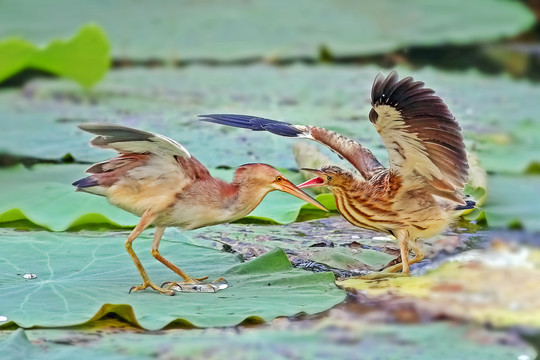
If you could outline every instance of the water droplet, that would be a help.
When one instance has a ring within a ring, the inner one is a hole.
[[[9,319],[5,316],[1,316],[0,314],[0,322],[4,322],[8,320]]]
[[[27,280],[32,280],[37,278],[37,275],[33,273],[27,273],[22,276],[22,277]]]

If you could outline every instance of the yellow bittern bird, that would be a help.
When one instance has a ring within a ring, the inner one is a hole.
[[[97,135],[91,142],[93,146],[116,150],[120,155],[106,161],[94,164],[85,171],[91,175],[72,183],[81,191],[104,196],[114,205],[141,217],[140,221],[128,237],[125,243],[126,248],[142,277],[143,281],[142,285],[132,287],[130,291],[138,291],[149,287],[162,293],[173,295],[172,284],[198,284],[198,280],[191,277],[160,254],[158,247],[166,227],[173,226],[188,230],[236,220],[248,215],[270,191],[279,190],[295,196],[322,209],[326,210],[321,204],[298,188],[288,180],[276,169],[266,164],[245,164],[238,168],[231,183],[212,177],[207,169],[180,144],[173,140],[164,136],[127,127],[109,124],[82,124],[78,128]],[[182,283],[173,282],[166,288],[154,285],[132,248],[132,241],[150,225],[156,227],[152,247],[152,255],[158,260],[184,279]]]
[[[334,194],[338,211],[352,224],[364,228],[384,232],[394,236],[399,243],[402,262],[384,271],[409,274],[409,265],[421,261],[424,256],[420,247],[416,243],[416,239],[433,236],[443,231],[455,217],[458,210],[473,208],[475,203],[466,199],[463,192],[468,172],[468,163],[460,127],[441,98],[435,95],[433,90],[425,87],[423,82],[414,81],[410,76],[399,81],[397,73],[393,70],[387,78],[378,73],[371,91],[372,108],[368,116],[385,144],[389,159],[389,167],[385,168],[370,151],[358,143],[332,131],[320,127],[298,125],[251,116],[224,114],[201,115],[201,120],[226,125],[260,131],[268,131],[281,136],[312,139],[323,144],[347,160],[357,170],[359,174],[334,166],[324,166],[320,169],[303,169],[314,173],[317,177],[299,185],[300,188],[328,186]],[[415,256],[409,261],[409,247],[414,251]]]

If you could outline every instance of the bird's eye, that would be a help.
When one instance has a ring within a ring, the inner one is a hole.
[[[283,177],[282,179],[282,176],[277,176],[275,180],[275,181],[279,182],[282,181]]]
[[[327,176],[327,181],[331,181],[332,180],[332,176]]]

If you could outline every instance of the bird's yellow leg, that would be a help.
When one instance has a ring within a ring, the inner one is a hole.
[[[161,226],[156,228],[152,246],[152,254],[155,258],[177,274],[183,278],[185,283],[196,283],[203,280],[207,279],[209,277],[204,277],[199,279],[195,279],[190,276],[174,264],[163,257],[160,253],[158,248],[159,248],[160,241],[166,228],[166,227]]]
[[[409,276],[410,269],[409,265],[413,263],[419,261],[423,258],[423,254],[420,250],[421,258],[413,262],[419,255],[415,252],[415,257],[411,260],[409,260],[409,251],[408,244],[413,245],[413,242],[409,241],[409,236],[407,230],[395,230],[394,233],[398,242],[400,246],[401,263],[391,266],[387,268],[380,272],[373,273],[359,277],[362,279],[369,280],[385,279],[384,278]],[[415,243],[412,250],[416,250],[419,249]]]
[[[132,248],[132,244],[139,234],[147,228],[152,222],[155,218],[157,216],[147,209],[142,216],[138,224],[131,233],[126,240],[125,245],[127,251],[130,255],[141,276],[143,280],[143,284],[136,286],[132,287],[129,291],[137,291],[145,289],[149,287],[161,293],[169,295],[174,295],[174,291],[168,289],[164,289],[158,286],[151,281],[145,269]]]
[[[424,259],[424,254],[421,248],[417,243],[416,240],[408,240],[408,245],[415,254],[413,258],[408,261],[408,264],[411,265],[419,262]],[[402,263],[400,263],[387,268],[382,272],[397,272],[401,270],[402,270]]]

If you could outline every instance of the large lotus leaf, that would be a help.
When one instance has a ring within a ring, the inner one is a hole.
[[[535,350],[503,334],[463,325],[445,323],[412,325],[401,324],[374,325],[359,321],[335,322],[333,318],[326,318],[312,328],[287,328],[242,328],[210,330],[173,330],[156,333],[109,333],[105,336],[91,332],[76,332],[72,330],[20,330],[0,335],[0,351],[6,359],[32,358],[36,360],[77,358],[82,360],[91,359],[123,359],[127,356],[136,359],[162,359],[179,358],[200,359],[356,359],[360,357],[367,360],[384,359],[456,359],[456,354],[462,359],[534,359]]]
[[[8,328],[15,324],[22,327],[42,326],[53,327],[76,325],[112,313],[135,325],[148,329],[159,329],[171,323],[202,327],[235,325],[245,320],[268,321],[278,316],[291,316],[301,312],[312,314],[325,310],[344,300],[345,292],[335,287],[333,273],[310,273],[300,269],[294,269],[281,249],[276,249],[252,261],[240,264],[235,255],[208,248],[199,242],[181,240],[186,237],[177,231],[167,231],[160,247],[161,253],[190,274],[197,277],[208,275],[212,280],[224,275],[230,287],[217,293],[179,293],[174,297],[162,295],[152,290],[128,294],[129,287],[141,283],[141,278],[122,244],[128,233],[72,233],[20,232],[2,230],[0,241],[0,271],[3,275],[0,281],[0,314],[8,319],[1,327]],[[169,280],[178,280],[177,276],[150,255],[151,237],[143,234],[134,243],[134,248],[151,278],[157,283]],[[24,274],[35,274],[37,278],[30,280],[25,278]]]
[[[444,43],[465,44],[497,39],[515,35],[529,28],[534,22],[534,15],[518,2],[495,0],[436,2],[429,0],[417,0],[404,2],[374,0],[358,2],[351,0],[338,2],[301,0],[292,2],[286,0],[232,1],[209,1],[204,3],[173,0],[161,1],[159,7],[150,1],[117,0],[113,8],[106,0],[82,1],[62,0],[49,1],[46,7],[35,9],[29,0],[3,0],[0,15],[0,34],[24,36],[39,42],[56,37],[61,37],[83,22],[95,21],[104,27],[110,35],[115,58],[143,60],[154,59],[166,60],[191,59],[230,60],[263,57],[271,58],[316,57],[321,46],[326,46],[337,56],[376,54],[413,46],[430,46]]]
[[[139,218],[108,203],[104,197],[83,193],[75,192],[72,182],[87,175],[84,171],[88,165],[71,164],[73,165],[39,165],[29,169],[19,166],[4,169],[0,171],[0,182],[6,191],[0,192],[0,223],[4,226],[14,226],[19,228],[33,224],[55,231],[99,226],[112,227],[137,225]],[[248,221],[280,223],[289,223],[296,220],[301,210],[307,203],[291,195],[279,192],[274,192],[267,195],[261,203],[248,217]],[[233,170],[211,169],[212,175],[231,181]],[[298,173],[284,170],[283,172],[287,178],[296,183],[300,182]],[[324,216],[324,212],[320,211],[318,216]]]
[[[522,326],[540,327],[540,288],[536,285],[540,272],[540,252],[526,248],[511,249],[500,244],[498,248],[487,250],[473,250],[460,254],[457,259],[429,272],[425,275],[408,278],[397,278],[378,281],[369,281],[353,278],[337,282],[342,288],[360,290],[363,295],[374,301],[378,299],[393,307],[398,302],[412,304],[423,312],[437,317],[444,316],[488,324],[499,327]]]
[[[80,29],[76,35],[67,41],[61,40],[56,40],[43,47],[38,47],[24,39],[13,38],[0,42],[0,82],[14,74],[26,68],[32,68],[45,70],[56,75],[68,78],[87,88],[92,86],[104,77],[110,66],[109,45],[105,34],[102,29],[95,25],[86,25]]]
[[[0,113],[3,130],[0,134],[0,151],[18,155],[50,159],[58,159],[70,152],[76,159],[94,161],[103,159],[104,151],[88,147],[89,135],[77,129],[74,124],[81,122],[106,121],[125,124],[164,134],[182,143],[208,167],[237,166],[245,162],[262,161],[279,167],[296,168],[292,152],[295,140],[199,122],[197,114],[220,112],[246,113],[301,123],[324,126],[360,141],[385,162],[386,154],[376,131],[368,120],[370,88],[378,69],[373,67],[353,68],[292,66],[284,68],[261,66],[235,67],[212,67],[192,66],[181,70],[165,69],[137,69],[114,71],[90,94],[67,82],[59,81],[34,81],[22,91],[5,91],[0,94]],[[400,70],[401,76],[411,75],[437,90],[462,125],[469,148],[478,154],[485,170],[501,172],[524,172],[532,162],[540,162],[539,155],[534,146],[538,141],[540,124],[535,102],[540,96],[540,87],[524,82],[513,81],[505,77],[485,77],[473,72],[448,74],[427,69],[415,72]]]
[[[11,38],[6,40],[0,41],[0,82],[25,68],[29,61],[36,53],[36,49],[33,44],[23,39],[15,38]]]

